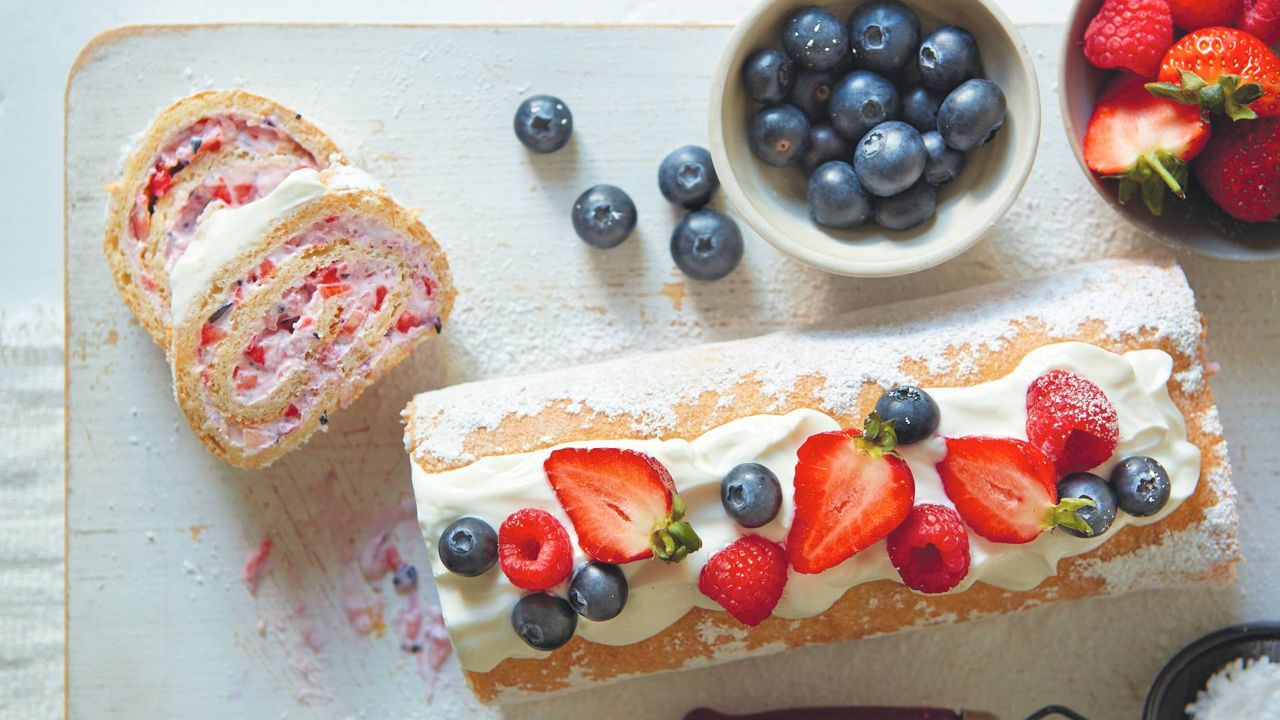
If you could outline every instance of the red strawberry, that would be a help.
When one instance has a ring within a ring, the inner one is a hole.
[[[200,347],[204,347],[217,342],[227,337],[228,333],[212,323],[206,323],[201,327],[200,340]]]
[[[171,174],[165,167],[157,167],[151,178],[150,185],[150,190],[151,194],[154,199],[159,199],[165,196],[171,188],[172,180]]]
[[[1058,502],[1054,466],[1043,453],[1028,442],[1011,438],[963,437],[946,439],[947,455],[936,467],[945,491],[968,526],[981,536],[994,542],[1019,544],[1032,541],[1044,530],[1061,525],[1089,532],[1088,525],[1075,513],[1079,508],[1092,505],[1093,500],[1070,498]]]
[[[1280,116],[1243,123],[1233,123],[1217,136],[1194,166],[1197,179],[1210,197],[1232,217],[1247,222],[1263,222],[1280,219]]]
[[[809,574],[819,573],[835,566],[886,536],[906,518],[914,502],[915,486],[910,467],[893,452],[895,439],[891,423],[882,425],[874,412],[867,420],[863,431],[852,429],[817,434],[807,439],[798,450],[794,482],[794,516],[786,541],[791,564],[799,572]]]
[[[1026,399],[1027,416],[1026,431],[1029,441],[1043,451],[1062,475],[1090,470],[1106,461],[1115,450],[1119,434],[1118,418],[1114,406],[1099,387],[1082,376],[1064,370],[1053,370],[1037,378],[1028,388]]]
[[[682,520],[686,506],[676,493],[672,479],[665,467],[653,457],[640,452],[615,448],[567,448],[553,451],[544,463],[544,469],[560,503],[568,515],[578,536],[578,544],[587,555],[601,562],[620,564],[656,556],[664,561],[677,562],[701,547],[701,541],[688,523]]]
[[[715,554],[702,569],[698,584],[699,590],[722,606],[738,621],[748,626],[756,626],[771,615],[782,595],[788,578],[787,556],[781,545],[755,535],[745,535]]]
[[[1280,0],[1244,0],[1242,11],[1238,25],[1240,29],[1257,37],[1267,44],[1273,46],[1280,42]]]
[[[1212,113],[1223,113],[1235,121],[1280,115],[1280,58],[1262,41],[1246,32],[1226,27],[1209,27],[1187,34],[1170,48],[1161,65],[1158,82],[1146,85],[1152,93],[1186,104],[1199,106],[1206,118]]]
[[[1166,0],[1105,0],[1085,31],[1084,40],[1084,53],[1087,59],[1097,67],[1106,69],[1119,68],[1130,70],[1146,78],[1154,77],[1159,69],[1161,60],[1173,42],[1173,20]]]
[[[407,333],[412,329],[422,324],[422,321],[409,311],[404,311],[397,319],[394,326],[396,330],[403,333]]]
[[[1240,11],[1241,4],[1240,0],[1167,0],[1175,26],[1189,31],[1217,25],[1230,25],[1234,23]]]
[[[887,537],[887,550],[891,561],[908,587],[924,593],[941,593],[951,590],[965,578],[970,568],[970,551],[968,533],[959,514],[949,507],[933,504],[921,504],[915,506],[906,520]]]
[[[1083,150],[1086,163],[1091,170],[1108,178],[1119,180],[1120,201],[1126,203],[1141,195],[1147,208],[1157,216],[1162,212],[1166,187],[1182,198],[1187,175],[1186,163],[1202,150],[1210,135],[1210,127],[1195,108],[1153,96],[1145,90],[1140,79],[1120,77],[1107,88],[1097,102],[1084,139]]]
[[[519,510],[509,516],[500,526],[498,536],[498,555],[501,569],[514,586],[527,590],[544,590],[555,586],[567,577],[572,567],[572,550],[570,538],[562,525],[548,512],[532,508]]]

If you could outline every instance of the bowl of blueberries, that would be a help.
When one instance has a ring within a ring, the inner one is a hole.
[[[801,261],[834,273],[863,277],[903,275],[935,266],[967,250],[1006,213],[1029,177],[1040,133],[1040,99],[1035,70],[1025,43],[994,0],[934,0],[913,5],[895,0],[844,0],[821,5],[795,0],[763,0],[735,27],[713,76],[710,107],[710,149],[722,188],[744,220],[772,245]]]

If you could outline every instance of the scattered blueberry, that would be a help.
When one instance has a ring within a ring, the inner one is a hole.
[[[467,516],[456,520],[444,529],[440,537],[437,548],[442,564],[452,573],[468,577],[478,576],[489,570],[497,560],[497,534],[491,526],[479,518]]]
[[[807,146],[810,123],[802,111],[791,105],[780,105],[760,110],[753,118],[749,128],[749,139],[752,151],[766,164],[774,166],[784,166],[792,163],[800,158]]]
[[[694,209],[706,204],[715,194],[719,187],[719,181],[709,151],[702,147],[687,145],[673,151],[665,157],[660,166],[658,174],[658,182],[660,191],[669,202],[690,209]]]
[[[901,103],[902,107],[900,119],[916,128],[920,133],[937,130],[937,123],[936,116],[942,100],[939,96],[926,88],[918,86],[906,92],[902,97]]]
[[[810,130],[808,147],[802,157],[803,165],[810,171],[829,161],[839,159],[849,159],[852,155],[852,145],[832,126],[828,124],[814,124]]]
[[[747,96],[758,103],[771,104],[780,102],[786,97],[795,76],[795,67],[790,57],[784,51],[774,48],[764,48],[754,52],[747,57],[743,67],[743,81]]]
[[[587,189],[576,200],[572,210],[572,220],[575,231],[581,239],[593,247],[605,249],[614,247],[626,240],[636,226],[637,220],[636,208],[630,197],[621,189],[611,185],[601,184]]]
[[[849,30],[850,42],[861,66],[884,75],[895,76],[910,62],[919,44],[920,22],[915,12],[897,0],[874,0],[858,7],[849,18]]]
[[[958,178],[964,167],[965,157],[964,153],[947,146],[940,133],[935,130],[921,134],[924,143],[927,156],[924,177],[927,182],[936,187],[943,187]]]
[[[757,463],[743,463],[732,468],[723,478],[721,484],[721,501],[726,512],[738,525],[748,528],[758,528],[771,522],[778,515],[782,500],[781,486],[775,474],[765,466]]]
[[[1117,508],[1117,498],[1108,482],[1097,475],[1082,472],[1070,474],[1058,482],[1058,490],[1059,498],[1089,498],[1097,504],[1093,507],[1085,507],[1078,510],[1077,515],[1087,523],[1092,532],[1087,533],[1068,527],[1062,527],[1065,531],[1078,537],[1094,537],[1105,533],[1115,520]]]
[[[401,564],[394,572],[392,578],[393,587],[400,593],[407,593],[416,589],[418,582],[418,572],[416,566],[405,564]]]
[[[538,650],[553,650],[566,644],[574,635],[578,617],[568,602],[556,596],[540,592],[526,595],[517,602],[512,612],[511,621],[514,630],[525,643]]]
[[[980,71],[980,58],[978,46],[973,36],[967,31],[957,27],[948,26],[933,31],[920,43],[917,61],[921,82],[932,90],[943,93],[948,93],[963,82],[978,75]]]
[[[970,79],[961,84],[945,98],[938,111],[938,129],[947,144],[955,149],[967,152],[990,142],[1004,123],[1006,111],[1005,96],[997,85],[985,79]]]
[[[569,586],[568,597],[569,605],[580,615],[592,621],[606,621],[612,619],[621,613],[626,603],[628,595],[628,584],[622,569],[616,565],[592,561],[580,567],[574,574]]]
[[[883,421],[893,420],[898,445],[911,445],[929,437],[937,430],[940,420],[940,411],[938,405],[930,395],[918,387],[906,385],[898,385],[884,393],[877,401],[874,410]]]
[[[864,70],[857,70],[839,81],[832,93],[827,109],[833,126],[852,142],[858,142],[873,127],[897,116],[900,110],[900,98],[893,83],[881,76]]]
[[[1115,466],[1110,476],[1110,480],[1120,508],[1129,514],[1140,517],[1150,516],[1160,511],[1168,502],[1171,492],[1171,482],[1166,470],[1155,459],[1144,456],[1133,456],[1125,459]]]
[[[915,186],[893,197],[877,199],[874,214],[877,224],[888,230],[903,231],[911,229],[926,222],[934,215],[936,208],[936,198],[935,189],[926,182],[918,182]]]
[[[550,153],[562,148],[570,139],[573,127],[572,115],[567,105],[556,97],[545,95],[536,95],[526,99],[519,105],[514,118],[514,127],[516,136],[529,150],[540,153]]]
[[[798,76],[793,84],[788,98],[790,103],[801,109],[813,123],[825,122],[829,119],[828,110],[828,102],[836,80],[830,72],[812,70],[803,72]]]
[[[820,225],[841,229],[852,228],[865,222],[872,215],[873,199],[861,185],[853,168],[848,162],[833,160],[818,167],[809,179],[806,196],[811,217]]]
[[[804,68],[821,70],[835,67],[848,54],[849,40],[843,23],[829,11],[814,5],[798,9],[786,22],[783,33],[783,45],[788,55]]]
[[[924,144],[919,132],[909,125],[900,121],[889,121],[878,125],[865,135],[856,148],[853,166],[863,187],[872,194],[881,197],[888,197],[899,194],[914,185],[922,175],[928,159]]]
[[[707,208],[688,213],[674,229],[671,239],[671,254],[678,268],[690,277],[699,280],[716,280],[730,273],[739,263],[743,254],[743,240],[738,226],[731,218],[716,210]]]

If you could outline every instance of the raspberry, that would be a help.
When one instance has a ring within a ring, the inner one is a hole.
[[[1177,27],[1190,31],[1212,26],[1233,25],[1239,15],[1241,7],[1241,0],[1167,0],[1174,23]]]
[[[722,606],[737,620],[748,626],[755,626],[770,616],[781,597],[787,581],[788,563],[785,551],[779,544],[755,535],[746,535],[715,554],[703,568],[699,577],[699,590]]]
[[[548,512],[536,509],[522,509],[509,516],[500,527],[498,535],[498,551],[500,567],[512,584],[526,590],[546,590],[565,580],[571,570],[572,554],[570,539],[563,526]]]
[[[1084,37],[1084,52],[1087,59],[1098,68],[1123,68],[1131,70],[1148,79],[1155,78],[1164,55],[1173,43],[1173,20],[1166,0],[1106,0],[1087,28]]]
[[[1280,0],[1244,0],[1240,21],[1239,28],[1259,38],[1269,45],[1274,45],[1280,41]]]
[[[966,577],[970,566],[970,552],[968,535],[960,515],[949,507],[933,504],[915,505],[905,521],[887,537],[887,550],[892,563],[907,586],[922,593],[941,593],[953,589]]]
[[[1041,449],[1053,463],[1060,474],[1087,471],[1106,461],[1115,450],[1119,431],[1117,414],[1114,407],[1099,387],[1087,379],[1068,371],[1053,370],[1037,378],[1028,388],[1026,401],[1027,413],[1026,430],[1029,441]]]

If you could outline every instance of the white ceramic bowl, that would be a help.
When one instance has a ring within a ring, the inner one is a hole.
[[[781,31],[786,18],[798,8],[817,3],[845,20],[861,0],[762,0],[736,25],[711,80],[709,146],[724,192],[745,221],[768,242],[797,259],[830,272],[859,277],[897,276],[921,271],[955,257],[976,243],[1007,211],[1027,181],[1037,150],[1041,121],[1038,83],[1029,51],[1014,26],[993,0],[905,0],[921,17],[923,34],[943,25],[962,26],[976,37],[981,51],[984,75],[1002,88],[1008,105],[1006,123],[993,142],[970,153],[962,177],[939,192],[937,217],[908,232],[886,232],[871,222],[852,230],[835,230],[817,225],[810,219],[805,199],[806,173],[796,167],[769,167],[754,157],[748,145],[747,126],[758,106],[746,96],[739,72],[745,59],[755,49],[781,46]]]

